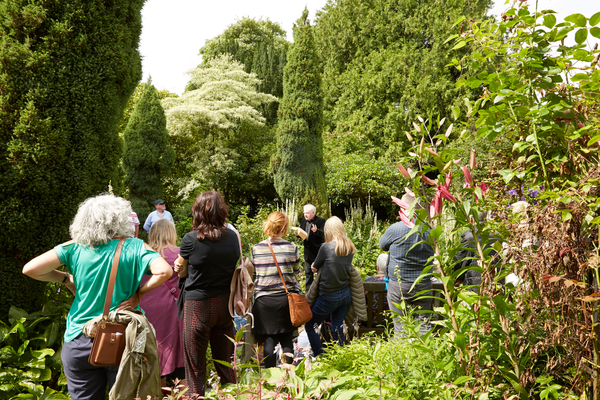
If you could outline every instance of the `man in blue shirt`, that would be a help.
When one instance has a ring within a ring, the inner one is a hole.
[[[380,248],[390,253],[386,274],[389,279],[388,290],[388,303],[391,310],[396,312],[401,316],[405,315],[398,305],[404,300],[407,307],[423,310],[431,310],[431,298],[424,299],[423,296],[432,296],[432,284],[429,276],[425,277],[410,291],[413,284],[421,274],[430,259],[434,254],[432,247],[423,241],[429,240],[429,229],[424,232],[416,232],[405,238],[412,228],[400,221],[390,226],[379,240]],[[430,314],[416,312],[413,316],[421,321],[420,333],[424,334],[430,330],[429,318]],[[394,321],[394,329],[396,334],[400,334],[403,329],[403,323],[397,317]],[[410,194],[405,194],[402,199],[409,207],[416,199]],[[401,212],[408,216],[407,209],[401,208]],[[417,297],[416,294],[423,291],[428,291]],[[418,203],[415,208],[421,208]]]
[[[152,225],[160,219],[166,218],[167,219],[174,223],[173,217],[172,217],[171,213],[165,210],[166,206],[163,200],[160,199],[155,201],[156,210],[149,214],[145,222],[143,227],[148,233]]]

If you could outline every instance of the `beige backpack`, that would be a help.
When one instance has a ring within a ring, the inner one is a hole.
[[[249,315],[252,319],[251,327],[254,327],[253,315],[251,314],[252,302],[252,296],[254,289],[254,284],[252,280],[254,272],[254,266],[247,257],[243,256],[242,249],[241,239],[238,232],[235,230],[240,247],[240,262],[234,273],[230,286],[230,294],[228,306],[230,314],[232,318],[239,317],[245,318]]]

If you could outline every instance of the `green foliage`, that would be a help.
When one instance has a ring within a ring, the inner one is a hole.
[[[3,250],[0,260],[0,315],[6,315],[10,304],[32,311],[41,304],[44,284],[20,275],[25,262],[68,238],[68,228],[79,203],[89,196],[105,192],[110,181],[118,182],[118,168],[123,146],[117,132],[117,125],[127,101],[141,77],[141,60],[137,50],[141,28],[141,11],[143,0],[106,2],[98,0],[77,0],[66,2],[51,2],[36,0],[1,0],[0,8],[0,115],[0,194],[4,232],[0,240]]]
[[[179,197],[184,203],[200,191],[212,188],[221,191],[229,202],[244,204],[248,199],[259,199],[264,195],[269,196],[273,192],[268,179],[268,158],[264,156],[265,149],[273,142],[271,131],[267,128],[263,129],[265,120],[257,109],[261,104],[277,100],[274,96],[258,92],[255,87],[259,82],[255,75],[244,72],[242,64],[232,60],[230,56],[226,55],[214,59],[209,63],[190,71],[191,79],[184,94],[177,98],[165,98],[162,103],[165,108],[171,144],[175,149],[177,156],[173,174],[168,183],[170,195]],[[247,177],[256,178],[254,182]]]
[[[248,17],[243,17],[227,27],[223,33],[207,41],[200,51],[204,64],[208,64],[213,60],[224,54],[229,54],[233,56],[233,59],[241,63],[245,66],[245,71],[249,73],[253,70],[253,62],[256,56],[256,52],[263,43],[272,43],[277,50],[285,49],[289,44],[285,38],[286,32],[281,28],[280,24],[271,21],[267,18],[258,20]]]
[[[62,335],[65,329],[67,307],[58,307],[49,301],[42,311],[29,314],[24,310],[11,306],[8,316],[9,325],[0,321],[0,397],[5,399],[12,398],[28,399],[33,400],[68,399],[66,387],[67,382],[62,370],[62,365],[60,357],[60,350],[62,346]]]
[[[235,223],[236,228],[240,233],[243,245],[243,254],[249,258],[251,255],[251,248],[256,244],[266,239],[262,227],[269,214],[275,211],[280,211],[286,214],[290,222],[290,226],[298,226],[298,215],[303,210],[294,202],[287,202],[285,205],[280,203],[276,204],[269,204],[261,205],[254,216],[250,215],[249,207],[243,207],[241,213],[238,217]],[[296,244],[298,246],[302,260],[303,248],[303,244],[302,240],[294,235],[290,229],[284,239]]]
[[[301,204],[312,203],[317,207],[317,214],[328,215],[326,184],[324,173],[322,130],[321,124],[322,116],[322,100],[321,75],[311,27],[308,20],[308,11],[306,8],[302,16],[294,26],[294,43],[288,54],[288,61],[284,70],[284,94],[279,111],[279,121],[277,129],[277,158],[275,162],[275,188],[282,199],[297,199]]]
[[[360,138],[351,134],[345,135],[324,133],[324,141],[326,174],[328,197],[332,205],[332,210],[350,207],[351,202],[361,201],[364,205],[368,202],[380,212],[380,217],[384,214],[391,215],[395,213],[390,196],[396,196],[403,191],[404,179],[396,166],[382,157],[378,158],[366,149],[361,147]]]
[[[169,145],[168,133],[166,127],[166,118],[156,88],[148,82],[135,106],[124,132],[125,150],[123,160],[123,164],[126,175],[125,182],[129,190],[129,197],[133,208],[136,212],[140,221],[144,221],[148,215],[154,208],[154,201],[163,197],[163,179],[169,174],[175,159],[174,149]]]
[[[457,81],[457,87],[485,86],[485,94],[476,101],[463,100],[463,109],[476,129],[479,136],[491,141],[500,136],[512,143],[513,147],[504,164],[507,168],[499,171],[506,183],[518,183],[544,184],[548,188],[562,188],[578,181],[572,177],[585,176],[590,165],[587,158],[591,151],[588,147],[596,144],[600,137],[596,132],[600,124],[597,111],[600,72],[597,68],[599,51],[581,43],[582,31],[595,32],[592,22],[598,22],[592,17],[589,22],[582,14],[571,15],[558,25],[552,11],[530,12],[527,6],[508,10],[506,20],[499,22],[488,21],[476,27],[465,21],[461,22],[466,29],[464,37],[456,37],[456,46],[468,46],[475,50],[459,61],[455,59],[451,64],[466,75]],[[575,31],[576,46],[566,46],[562,44],[566,36]],[[493,70],[492,74],[478,72],[486,66]],[[554,51],[554,46],[559,46],[559,52]],[[573,156],[574,151],[582,156]]]
[[[389,225],[384,221],[379,221],[369,201],[365,204],[364,211],[360,200],[355,204],[350,203],[350,208],[345,210],[346,218],[344,224],[347,236],[351,239],[357,249],[353,259],[353,264],[360,272],[363,279],[367,276],[372,276],[378,274],[376,263],[377,258],[381,252],[379,245],[379,240]]]
[[[261,81],[258,86],[258,90],[264,93],[272,94],[280,100],[283,96],[283,74],[284,68],[287,62],[287,57],[288,45],[280,49],[272,42],[264,42],[259,45],[254,54],[254,60],[252,64],[252,72],[256,74]],[[267,104],[261,105],[261,111],[269,124],[275,125],[277,122],[277,115],[280,102]]]
[[[324,125],[326,130],[340,132],[353,132],[364,137],[363,147],[373,147],[377,152],[393,159],[408,146],[403,131],[420,115],[447,115],[459,92],[455,85],[458,74],[445,66],[453,57],[445,40],[457,28],[453,26],[455,20],[463,14],[471,18],[479,18],[483,16],[491,2],[487,0],[466,1],[458,0],[444,2],[413,0],[353,0],[343,1],[331,0],[317,15],[315,30],[316,49],[323,59]]]
[[[145,88],[148,83],[140,82],[133,93],[130,97],[128,101],[118,126],[119,131],[119,135],[122,137],[129,120],[134,110],[136,102],[140,99]],[[170,92],[164,89],[162,90],[157,90],[159,99],[161,100],[168,97],[177,97],[179,96],[175,93]]]
[[[286,54],[290,43],[285,39],[286,33],[279,24],[266,19],[255,19],[248,17],[243,17],[230,26],[221,34],[207,41],[199,51],[203,58],[203,64],[208,64],[212,60],[224,54],[230,54],[234,60],[244,64],[244,71],[254,73],[261,81],[257,88],[260,92],[270,94],[280,99],[283,95],[283,72],[286,62]],[[259,109],[269,124],[275,124],[277,120],[277,112],[279,103],[271,102],[260,106]]]

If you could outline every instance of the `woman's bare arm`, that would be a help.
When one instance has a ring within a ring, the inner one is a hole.
[[[54,248],[34,258],[25,265],[22,272],[28,276],[39,281],[62,283],[67,276],[66,287],[74,294],[75,292],[75,287],[72,275],[64,272],[58,271],[56,269],[63,265]]]
[[[135,308],[139,304],[140,298],[151,290],[159,286],[172,277],[173,270],[169,264],[165,261],[163,257],[159,257],[150,262],[149,268],[152,274],[149,280],[144,283],[136,292],[132,297],[124,301],[119,305],[118,310],[121,310],[127,307]],[[151,249],[148,245],[144,245],[149,249]]]
[[[180,278],[184,278],[187,277],[188,273],[188,260],[185,259],[179,255],[177,259],[174,263],[174,268]]]

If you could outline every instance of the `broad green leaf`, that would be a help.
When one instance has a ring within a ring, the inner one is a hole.
[[[229,368],[232,368],[232,365],[229,363],[225,361],[221,360],[213,359],[212,361],[223,365]]]
[[[571,78],[572,83],[573,82],[578,82],[589,78],[588,74],[583,73],[579,73],[575,75]]]
[[[45,369],[41,371],[40,375],[38,378],[39,381],[45,381],[50,380],[52,376],[52,372],[50,368],[48,367],[45,368]]]
[[[451,50],[454,50],[459,49],[463,47],[467,44],[466,41],[462,40],[463,41],[459,41]]]
[[[459,118],[461,113],[461,111],[459,107],[457,106],[452,106],[452,113],[455,120]]]
[[[589,30],[590,34],[596,38],[599,38],[600,40],[600,28],[598,27],[594,27]]]
[[[39,359],[39,358],[43,358],[47,356],[51,356],[55,354],[55,352],[53,349],[49,348],[44,348],[46,349],[38,350],[32,350],[31,352],[33,357]]]
[[[588,141],[587,145],[588,147],[595,143],[599,140],[600,140],[600,135],[597,135],[595,136],[591,139]]]
[[[475,379],[474,378],[470,376],[462,376],[458,378],[452,383],[455,385],[459,385],[471,380]]]
[[[556,23],[556,17],[552,14],[546,14],[548,15],[544,15],[543,22],[544,26],[545,26],[548,28],[553,28]]]
[[[494,104],[496,104],[502,101],[505,97],[505,96],[500,94],[498,95],[494,98]]]
[[[331,400],[351,400],[355,398],[355,397],[361,393],[357,390],[353,389],[349,390],[339,390],[335,392],[333,396],[331,396]]]
[[[14,324],[15,321],[19,320],[28,316],[28,314],[25,310],[18,308],[14,306],[11,306],[9,312],[9,317],[8,319],[10,324]]]
[[[430,231],[430,235],[436,239],[437,241],[443,232],[443,230],[442,225],[437,225],[435,228]]]
[[[501,175],[507,185],[514,177],[516,173],[512,170],[509,169],[505,170],[501,170],[497,172]]]
[[[586,28],[582,28],[577,31],[575,35],[575,39],[576,43],[581,44],[587,39],[588,31]]]
[[[565,18],[566,21],[572,22],[577,26],[581,27],[585,27],[587,23],[587,20],[584,15],[583,15],[579,13],[575,13],[575,14],[570,15]]]
[[[11,400],[15,399],[24,400],[37,400],[37,396],[33,395],[35,394],[25,393],[21,393],[11,398]]]
[[[456,337],[454,338],[454,342],[457,347],[463,350],[465,350],[466,346],[466,341],[467,343],[466,336],[461,332],[456,332]]]
[[[589,22],[590,25],[593,26],[598,25],[596,24],[600,23],[600,12],[598,12],[596,13],[590,17]]]
[[[458,37],[460,35],[456,34],[454,34],[452,35],[446,39],[446,41],[442,44],[445,44],[454,39]]]

